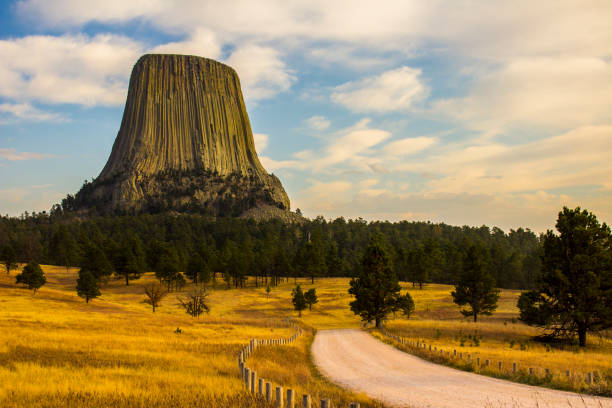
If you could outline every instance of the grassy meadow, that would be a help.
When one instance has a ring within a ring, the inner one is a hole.
[[[189,317],[179,306],[174,292],[167,296],[154,315],[149,305],[144,303],[143,285],[156,279],[150,273],[126,286],[122,280],[112,280],[101,288],[102,296],[87,303],[76,295],[75,286],[77,270],[51,266],[42,266],[48,281],[34,296],[32,291],[15,285],[15,270],[10,276],[0,273],[0,399],[0,407],[193,407],[267,407],[266,402],[254,398],[244,391],[237,366],[237,352],[252,338],[272,338],[287,337],[294,333],[282,325],[282,319],[291,314],[289,295],[293,284],[287,283],[273,289],[268,299],[263,289],[213,290],[210,296],[211,313],[198,318]],[[352,394],[326,382],[311,369],[309,347],[313,334],[309,332],[292,346],[261,348],[251,358],[260,368],[261,375],[289,387],[299,383],[315,396],[319,392],[338,401],[360,400],[363,406],[380,406],[365,397]],[[287,360],[291,363],[292,375],[287,375]]]
[[[102,296],[87,303],[75,293],[76,270],[43,265],[48,282],[33,296],[31,291],[14,285],[14,275],[0,275],[0,407],[87,407],[102,406],[125,407],[183,407],[200,406],[267,407],[265,402],[254,398],[245,392],[238,373],[236,354],[249,339],[288,337],[293,332],[281,324],[285,316],[298,316],[291,308],[291,291],[295,285],[293,278],[273,288],[268,297],[263,286],[256,288],[250,279],[247,288],[226,290],[222,283],[209,294],[211,313],[198,318],[191,318],[179,307],[175,291],[167,296],[154,314],[144,301],[143,286],[156,279],[149,273],[125,286],[123,280],[112,280],[101,288]],[[422,290],[403,284],[415,299],[416,311],[411,318],[391,318],[386,325],[390,332],[446,349],[453,349],[489,360],[494,368],[500,360],[506,369],[516,361],[521,369],[529,367],[549,368],[553,375],[538,383],[543,385],[609,395],[608,384],[599,382],[598,389],[588,387],[578,378],[585,372],[595,372],[609,380],[612,375],[612,338],[590,335],[586,351],[573,346],[547,346],[529,339],[540,332],[519,322],[516,306],[519,291],[502,291],[498,312],[475,323],[462,316],[450,297],[451,285],[428,285]],[[315,329],[361,327],[360,319],[350,312],[349,280],[344,278],[316,279],[314,286],[306,279],[298,279],[304,290],[316,287],[319,301],[311,311],[305,310],[300,320],[308,330],[292,346],[260,347],[249,359],[249,366],[255,368],[261,378],[296,390],[299,397],[305,391],[316,397],[330,397],[338,407],[357,400],[364,406],[382,406],[363,395],[357,395],[326,382],[312,365],[309,352]],[[560,374],[571,369],[572,377],[569,381]],[[494,369],[482,373],[499,375]],[[374,336],[381,334],[371,329]]]
[[[448,351],[456,350],[464,356],[463,360],[452,358],[442,358],[427,351],[418,351],[419,355],[434,361],[483,374],[515,380],[522,382],[581,392],[612,396],[612,333],[589,334],[587,348],[581,349],[578,345],[556,344],[548,345],[531,339],[542,333],[541,329],[528,326],[518,320],[519,313],[516,305],[520,290],[502,290],[497,311],[491,316],[479,316],[477,323],[461,315],[450,294],[452,286],[430,284],[422,290],[404,285],[414,299],[416,308],[414,316],[409,319],[398,318],[389,320],[386,325],[388,332]],[[477,369],[473,363],[466,364],[467,353],[473,362],[480,356],[483,367],[486,359],[490,359],[490,366]],[[587,372],[595,373],[598,382],[590,386],[585,383]],[[518,374],[511,373],[513,363],[517,363]],[[534,375],[528,376],[529,367],[534,368]],[[502,362],[502,372],[498,368],[498,362]],[[566,377],[566,370],[570,370],[570,377]],[[384,337],[379,333],[373,334],[380,338]],[[395,343],[400,349],[407,347]],[[546,368],[550,369],[550,375],[546,375]]]

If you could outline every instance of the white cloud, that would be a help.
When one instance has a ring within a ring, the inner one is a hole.
[[[259,159],[264,168],[269,172],[272,172],[280,169],[295,168],[300,168],[302,164],[298,161],[294,160],[275,160],[265,156],[259,156]]]
[[[36,186],[31,187],[0,189],[0,211],[4,214],[8,214],[14,216],[20,215],[25,211],[48,211],[52,206],[66,196],[64,194],[52,191],[46,189],[36,188]]]
[[[414,138],[407,138],[393,141],[385,145],[382,150],[386,155],[393,156],[403,156],[413,154],[429,148],[437,142],[437,139],[433,137],[416,137]]]
[[[427,86],[421,80],[421,70],[403,66],[396,69],[384,72],[380,75],[346,83],[335,88],[331,95],[331,100],[355,112],[380,112],[407,111],[413,108],[416,103],[424,99],[429,93]]]
[[[172,42],[159,45],[148,51],[151,53],[176,54],[194,55],[214,59],[219,59],[221,55],[221,46],[214,33],[204,28],[198,27],[193,31],[185,41]]]
[[[323,116],[319,115],[315,115],[305,120],[305,124],[310,128],[316,131],[323,131],[329,128],[331,124],[331,122]]]
[[[0,158],[10,161],[17,161],[30,160],[35,159],[35,160],[51,158],[55,156],[49,154],[26,152],[19,152],[14,149],[0,148]]]
[[[310,186],[298,193],[293,201],[293,207],[302,209],[309,208],[305,215],[313,217],[322,213],[328,213],[343,202],[349,199],[352,194],[352,183],[347,181],[339,180],[324,182],[313,179]]]
[[[164,10],[164,0],[108,0],[93,2],[86,2],[79,0],[24,0],[17,2],[17,10],[23,17],[36,19],[52,26],[60,27],[65,25],[78,26],[92,21],[116,23],[144,17],[150,17]]]
[[[264,151],[267,146],[269,138],[267,134],[255,133],[254,136],[253,134],[254,138],[255,148],[257,153],[260,154]]]
[[[476,79],[473,87],[465,97],[442,100],[434,103],[433,114],[445,114],[469,127],[490,132],[500,132],[513,128],[526,126],[560,130],[583,125],[607,124],[612,120],[612,112],[609,108],[612,103],[612,62],[597,58],[556,57],[558,58],[544,58],[518,59],[501,68]]]
[[[342,65],[352,69],[360,71],[371,70],[376,68],[392,66],[399,57],[395,56],[372,54],[371,49],[369,53],[359,49],[357,45],[347,45],[334,43],[325,47],[321,47],[314,45],[308,52],[314,62],[329,68]]]
[[[337,133],[337,137],[330,142],[317,157],[307,157],[308,161],[306,165],[319,170],[326,169],[332,166],[342,163],[350,162],[354,165],[364,167],[366,163],[362,163],[362,155],[370,155],[371,149],[389,138],[391,134],[385,130],[369,128],[370,119],[363,119],[355,125]]]
[[[428,157],[396,165],[393,170],[417,173],[428,172],[434,169],[438,174],[426,182],[424,189],[430,192],[459,194],[466,191],[475,194],[506,194],[594,186],[606,189],[612,172],[612,163],[609,159],[609,153],[612,149],[612,126],[586,126],[559,135],[531,142],[509,145],[498,143],[461,146],[457,145],[441,148]]]
[[[294,153],[291,160],[276,161],[269,158],[260,158],[266,168],[277,169],[282,168],[307,169],[313,172],[326,172],[338,167],[339,172],[344,168],[358,169],[362,171],[370,171],[368,157],[375,153],[375,148],[390,137],[391,133],[380,129],[370,128],[370,119],[362,119],[354,125],[328,136],[323,147],[317,150],[304,150]]]
[[[507,60],[520,56],[546,56],[564,54],[609,56],[612,46],[612,33],[608,25],[612,18],[612,9],[607,1],[594,1],[584,4],[569,0],[530,1],[465,3],[436,0],[425,2],[420,1],[390,0],[373,3],[369,1],[339,0],[332,2],[322,0],[287,2],[273,0],[212,2],[183,0],[178,7],[175,3],[160,0],[144,1],[109,0],[95,3],[76,0],[23,0],[18,3],[17,10],[37,23],[57,27],[80,26],[92,21],[119,24],[136,18],[170,33],[191,33],[195,27],[205,27],[223,36],[224,41],[239,42],[246,40],[259,42],[280,41],[287,47],[303,50],[305,42],[316,44],[315,48],[334,49],[326,44],[334,43],[342,48],[340,54],[360,55],[352,50],[396,51],[408,55],[425,48],[485,59]],[[332,52],[322,52],[319,58],[338,59]]]
[[[17,39],[0,40],[0,53],[3,57],[0,61],[0,96],[22,102],[37,100],[47,103],[71,103],[89,106],[102,105],[119,105],[124,103],[127,89],[127,80],[131,67],[142,52],[140,45],[125,37],[105,34],[92,37],[81,35],[66,35],[58,37],[48,36],[29,36]]]
[[[13,118],[30,121],[39,122],[43,122],[47,121],[54,122],[66,121],[59,113],[46,112],[34,107],[28,103],[22,103],[18,104],[10,103],[2,103],[0,106],[0,113],[4,113],[10,115],[8,119]],[[7,120],[0,115],[0,124],[5,123]]]
[[[15,39],[0,40],[0,54],[4,56],[0,61],[0,96],[18,102],[15,106],[34,101],[55,104],[78,104],[88,106],[117,106],[125,103],[129,76],[133,65],[146,50],[144,45],[123,36],[101,34],[94,37],[83,35],[41,36],[31,36]],[[226,62],[236,69],[242,82],[244,95],[248,100],[253,101],[271,97],[288,89],[295,80],[294,74],[285,65],[277,51],[272,48],[246,44],[236,49]],[[148,51],[159,53],[183,53],[200,55],[218,59],[221,55],[221,44],[210,31],[198,28],[185,41],[162,44]],[[43,117],[42,113],[31,110],[30,119]]]
[[[292,71],[287,68],[285,64],[280,58],[280,53],[273,48],[249,44],[236,49],[227,60],[226,63],[231,66],[238,72],[246,99],[252,101],[269,98],[281,92],[287,91],[296,79]]]

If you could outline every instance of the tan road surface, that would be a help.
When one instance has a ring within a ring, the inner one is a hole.
[[[324,330],[317,333],[312,348],[315,363],[322,373],[332,381],[347,388],[365,393],[390,405],[399,407],[466,408],[495,408],[499,407],[518,408],[529,407],[538,408],[591,408],[612,408],[612,399],[586,396],[515,383],[466,372],[431,363],[382,343],[364,331],[348,330]]]

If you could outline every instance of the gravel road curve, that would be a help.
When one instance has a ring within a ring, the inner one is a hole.
[[[534,408],[612,408],[612,399],[595,397],[525,385],[474,374],[435,364],[398,350],[376,339],[367,333],[359,330],[347,329],[345,330],[324,330],[317,333],[312,346],[313,359],[320,371],[333,382],[350,389],[362,392],[389,405],[399,407],[430,408],[521,408],[525,407]]]

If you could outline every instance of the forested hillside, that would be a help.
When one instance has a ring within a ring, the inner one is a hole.
[[[424,222],[370,222],[344,219],[326,220],[321,217],[299,224],[287,224],[277,220],[262,222],[231,218],[209,218],[196,215],[171,215],[167,214],[88,218],[82,220],[58,211],[51,214],[24,214],[21,218],[0,217],[0,254],[14,252],[17,262],[36,261],[40,263],[79,267],[84,263],[103,265],[101,274],[109,275],[113,273],[134,279],[145,271],[156,271],[160,279],[180,285],[184,274],[190,279],[211,280],[231,286],[242,286],[246,275],[257,276],[273,285],[281,278],[295,277],[354,276],[358,271],[362,253],[373,234],[383,234],[393,258],[395,270],[401,280],[417,284],[430,282],[455,284],[465,250],[472,244],[480,245],[486,249],[488,265],[499,287],[530,289],[540,272],[540,240],[532,231],[520,228],[507,233],[495,227],[460,227]]]

